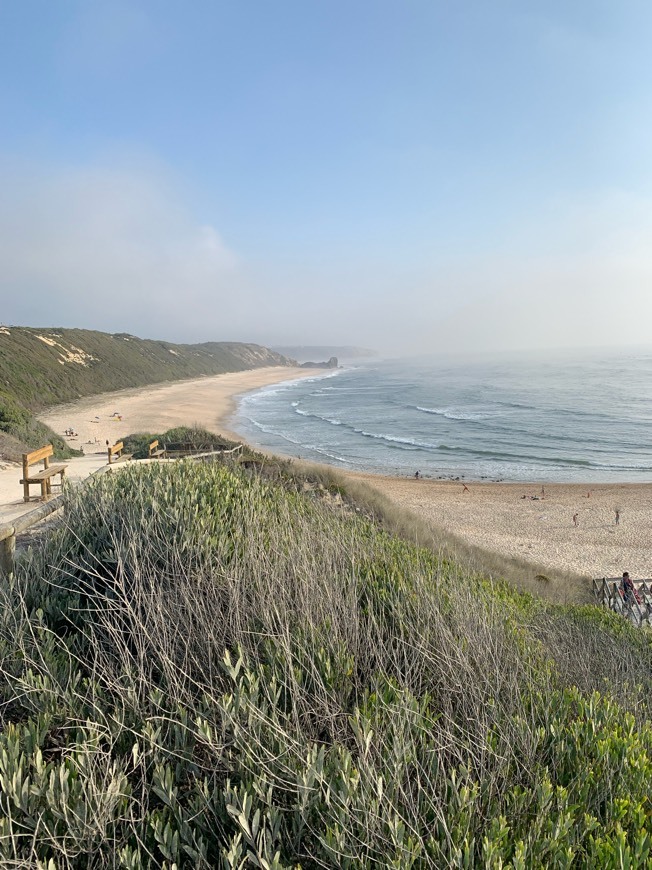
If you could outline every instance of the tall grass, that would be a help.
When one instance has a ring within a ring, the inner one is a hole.
[[[649,722],[652,654],[648,637],[596,608],[558,608],[469,571],[386,533],[343,503],[302,492],[290,475],[278,484],[221,465],[180,464],[132,468],[95,480],[85,492],[68,492],[65,525],[20,564],[12,583],[0,591],[0,648],[3,731],[0,735],[0,856],[7,866],[102,867],[361,867],[560,866],[642,866],[650,857],[649,827],[652,732]]]
[[[557,603],[583,604],[593,600],[592,590],[586,578],[576,573],[542,566],[532,561],[491,551],[469,543],[453,533],[430,522],[394,502],[370,483],[346,477],[333,468],[294,462],[294,469],[331,490],[344,492],[357,505],[376,520],[386,530],[404,539],[437,552],[463,566],[469,571],[507,580],[518,588]]]

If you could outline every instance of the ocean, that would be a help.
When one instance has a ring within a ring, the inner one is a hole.
[[[249,442],[291,456],[325,463],[344,469],[404,476],[420,475],[428,478],[506,481],[611,483],[652,481],[652,353],[608,353],[600,354],[495,356],[470,359],[432,358],[363,361],[307,379],[275,385],[242,397],[233,425]]]

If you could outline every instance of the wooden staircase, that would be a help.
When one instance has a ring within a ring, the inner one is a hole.
[[[598,603],[620,614],[638,627],[645,626],[652,626],[652,580],[635,581],[633,584],[638,596],[631,596],[626,600],[623,595],[621,584],[621,578],[603,578],[593,580],[593,587],[595,596]]]

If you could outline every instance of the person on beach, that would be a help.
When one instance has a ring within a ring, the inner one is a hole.
[[[573,522],[575,527],[579,526],[578,525],[578,513],[575,513],[573,516]]]
[[[619,525],[620,519],[620,509],[616,507],[615,512],[615,525]]]
[[[420,473],[417,469],[414,476],[416,480],[419,480],[420,476]]]
[[[633,582],[630,577],[629,572],[625,571],[622,576],[621,585],[621,591],[625,602],[632,603],[635,598],[635,588]]]
[[[545,497],[545,489],[543,485],[542,484],[541,491],[541,499],[544,499]]]

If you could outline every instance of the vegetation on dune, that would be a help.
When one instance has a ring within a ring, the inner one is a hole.
[[[275,483],[235,466],[183,462],[124,468],[67,494],[66,522],[18,564],[15,577],[0,590],[0,678],[2,729],[0,736],[0,856],[5,866],[97,867],[519,867],[637,867],[650,863],[652,730],[648,700],[652,686],[652,648],[649,635],[596,608],[558,607],[492,582],[385,532],[328,487],[305,490],[305,481],[286,470]]]
[[[34,412],[49,406],[76,400],[82,396],[174,380],[245,370],[267,365],[288,365],[290,361],[278,354],[258,345],[241,343],[211,342],[193,345],[181,345],[163,341],[145,340],[126,334],[112,334],[80,329],[13,327],[0,334],[0,383],[23,405]]]
[[[109,334],[90,330],[55,328],[0,327],[0,431],[4,432],[4,454],[13,459],[25,449],[34,449],[50,442],[55,446],[57,457],[75,455],[52,430],[34,420],[33,413],[51,406],[76,400],[83,396],[175,380],[249,369],[270,365],[290,365],[292,361],[273,351],[255,344],[216,342],[188,345],[141,339],[128,334]]]
[[[125,450],[136,459],[147,459],[149,444],[154,440],[158,440],[160,445],[164,445],[172,450],[177,449],[185,449],[194,453],[206,452],[214,450],[224,450],[236,447],[238,442],[233,442],[216,433],[211,432],[198,426],[183,426],[174,428],[162,433],[136,433],[126,436],[122,439],[125,446]]]
[[[19,461],[21,454],[48,443],[53,445],[57,457],[66,458],[76,455],[80,455],[80,451],[71,449],[67,443],[49,427],[38,420],[8,392],[0,390],[0,457],[4,457],[15,461]]]

